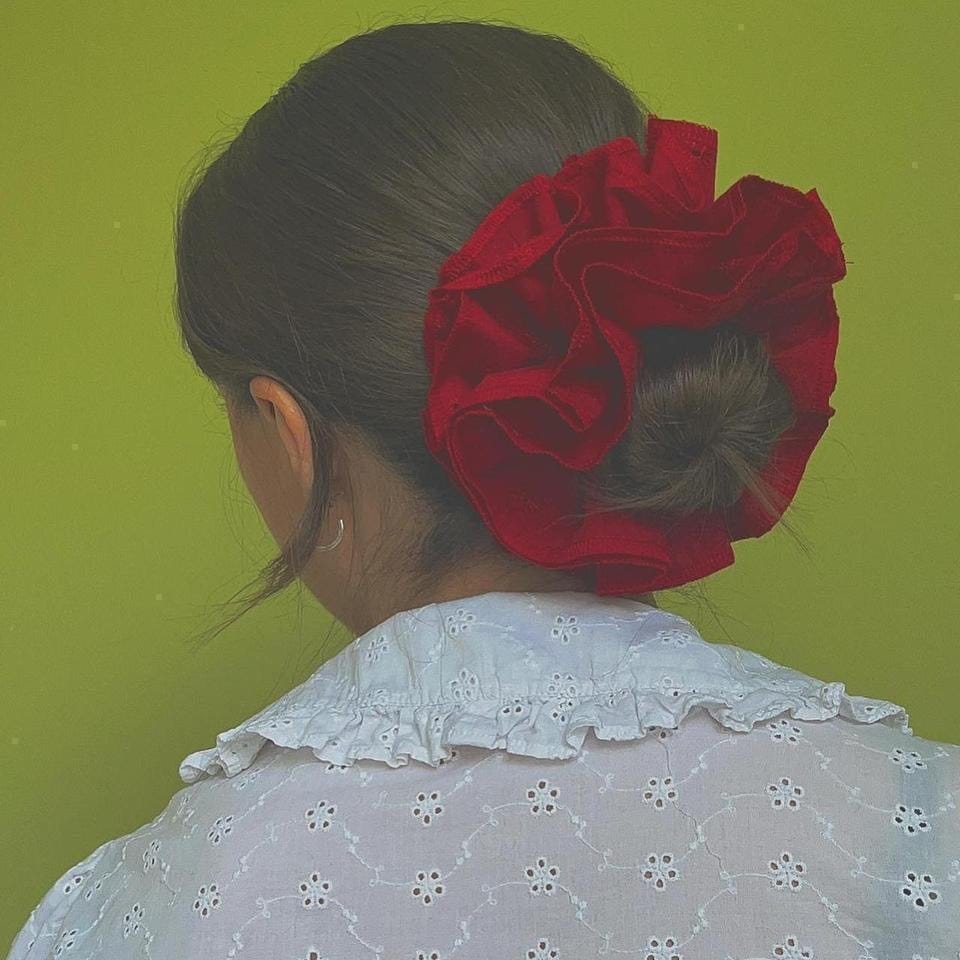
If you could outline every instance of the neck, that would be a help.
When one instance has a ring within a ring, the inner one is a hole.
[[[582,577],[568,571],[556,571],[525,564],[506,569],[475,568],[457,571],[456,575],[441,580],[419,590],[388,600],[385,596],[380,603],[366,603],[362,612],[352,618],[352,630],[359,635],[401,610],[408,610],[434,603],[441,603],[491,592],[534,593],[549,593],[565,591],[590,592]],[[624,597],[657,608],[655,593],[625,594]]]

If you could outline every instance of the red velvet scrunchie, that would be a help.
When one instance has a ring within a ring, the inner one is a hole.
[[[762,475],[789,502],[831,415],[839,321],[831,286],[846,273],[839,237],[815,189],[805,193],[755,175],[744,176],[714,200],[717,133],[707,126],[649,116],[644,154],[630,136],[617,138],[584,154],[567,157],[556,176],[536,175],[504,198],[441,268],[437,286],[430,291],[424,329],[424,346],[431,384],[422,418],[428,448],[465,492],[501,545],[544,568],[593,567],[595,592],[604,595],[658,591],[698,579],[734,563],[731,541],[764,535],[775,523],[745,491],[727,522],[705,510],[667,524],[622,511],[570,518],[569,514],[590,509],[579,492],[578,474],[596,466],[627,429],[642,347],[634,333],[650,325],[700,330],[735,319],[740,328],[763,335],[773,364],[791,392],[798,422],[779,438]]]

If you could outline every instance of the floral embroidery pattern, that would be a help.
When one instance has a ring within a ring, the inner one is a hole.
[[[896,707],[874,706],[884,723],[866,723],[870,703],[727,647],[707,645],[663,611],[618,607],[607,623],[586,593],[581,600],[502,594],[426,608],[368,634],[253,724],[239,726],[183,768],[205,781],[181,792],[157,820],[62,875],[10,960],[41,953],[62,960],[124,948],[154,960],[182,960],[201,939],[204,956],[241,960],[269,941],[277,960],[462,960],[481,955],[506,960],[733,958],[740,960],[887,960],[945,960],[959,934],[951,895],[960,889],[960,746],[925,741],[892,728]],[[512,599],[518,616],[507,618],[499,607]],[[699,698],[710,710],[686,710]]]
[[[66,950],[72,949],[75,944],[79,932],[79,928],[72,928],[61,933],[54,951],[54,956],[59,957]]]
[[[528,703],[519,697],[514,697],[502,706],[499,712],[502,716],[510,716],[516,718],[523,716],[528,711],[529,707]]]
[[[423,826],[429,826],[433,818],[444,813],[444,808],[440,802],[440,794],[436,790],[429,793],[423,792],[418,793],[415,801],[411,809],[413,816],[419,819]]]
[[[625,688],[618,688],[607,692],[602,698],[602,703],[609,708],[615,708],[623,699],[629,695],[629,691]]]
[[[392,750],[399,732],[399,726],[394,724],[379,733],[378,738],[383,745],[388,750]]]
[[[458,752],[456,748],[452,747],[448,756],[439,758],[437,762],[439,767],[448,764],[458,756]]]
[[[908,808],[905,804],[896,804],[891,820],[908,836],[913,836],[921,832],[928,832],[930,828],[929,821],[925,818],[923,809],[919,807]]]
[[[679,952],[675,936],[669,936],[662,939],[655,937],[649,939],[647,949],[643,956],[643,960],[683,960],[682,956]]]
[[[62,889],[64,895],[68,895],[75,889],[82,885],[85,881],[85,878],[82,874],[78,874],[71,877],[67,884]],[[158,840],[153,842],[159,845]]]
[[[123,934],[125,940],[131,935],[138,932],[140,928],[140,922],[144,915],[144,910],[138,901],[132,906],[131,910],[124,915],[124,923]]]
[[[662,646],[679,648],[687,645],[688,635],[684,631],[677,629],[672,630],[667,630],[659,631],[657,635]]]
[[[218,844],[222,842],[223,838],[232,832],[232,824],[234,817],[231,815],[217,817],[213,825],[207,835],[208,840],[214,844]]]
[[[559,639],[562,644],[569,644],[571,636],[579,635],[580,631],[576,616],[565,617],[561,615],[557,615],[555,622],[555,626],[551,629],[551,637],[554,639]]]
[[[556,801],[559,792],[557,788],[551,786],[548,780],[540,779],[535,786],[526,791],[527,798],[530,802],[530,810],[533,815],[539,815],[543,813],[550,815],[556,810]]]
[[[203,917],[207,917],[213,909],[218,908],[221,904],[221,900],[216,882],[210,884],[201,886],[198,891],[198,895],[193,904],[193,909]]]
[[[642,794],[643,801],[647,803],[652,802],[654,808],[661,811],[669,800],[671,802],[677,799],[678,793],[672,777],[661,778],[651,778],[647,781],[647,785]]]
[[[782,777],[777,783],[767,785],[767,791],[771,796],[771,806],[775,809],[781,809],[785,807],[792,810],[799,809],[800,801],[804,794],[804,788],[793,784],[790,778]]]
[[[552,895],[555,891],[555,885],[553,881],[557,879],[559,872],[557,865],[549,865],[544,857],[537,857],[535,865],[526,867],[524,872],[530,882],[529,887],[530,892],[535,895],[545,894]]]
[[[569,712],[576,706],[576,699],[579,695],[579,687],[575,678],[570,673],[563,675],[555,671],[546,685],[546,694],[555,700],[550,715],[553,720],[560,724],[566,723],[569,717]]]
[[[546,692],[548,696],[558,698],[576,698],[579,694],[579,686],[575,677],[568,673],[563,675],[558,672],[554,672],[546,685]]]
[[[95,892],[99,891],[102,885],[102,881],[98,880],[93,888],[87,889],[84,894],[84,899],[88,901],[91,899]]]
[[[466,611],[462,608],[457,608],[454,613],[450,614],[446,617],[447,632],[452,636],[456,636],[459,632],[466,632],[470,626],[476,619],[475,615]]]
[[[336,805],[325,800],[321,800],[312,807],[305,810],[305,819],[309,830],[314,831],[318,830],[325,831],[329,830],[337,809]]]
[[[560,960],[560,954],[559,950],[551,946],[548,940],[542,939],[537,942],[536,946],[528,950],[525,955],[526,960]]]
[[[672,853],[664,853],[660,855],[651,852],[646,859],[647,865],[642,872],[642,876],[645,881],[652,884],[654,888],[661,891],[665,889],[667,882],[676,880],[679,876],[677,868],[673,865],[674,859]]]
[[[564,724],[568,721],[570,711],[575,707],[575,701],[571,699],[560,699],[553,706],[550,714],[552,719],[559,724]]]
[[[449,681],[451,695],[455,701],[462,702],[474,701],[478,698],[480,685],[477,675],[463,667],[458,673],[457,677]]]
[[[773,957],[777,960],[808,960],[813,960],[814,954],[809,948],[801,948],[799,944],[799,939],[795,936],[791,935],[786,937],[783,943],[774,945],[773,950]]]
[[[385,636],[379,635],[370,639],[366,647],[365,658],[369,663],[377,662],[381,657],[389,648],[390,644]]]
[[[161,840],[153,839],[149,846],[144,852],[142,857],[143,865],[143,872],[146,873],[158,864],[158,854],[161,848]]]
[[[766,725],[771,732],[771,740],[778,742],[786,742],[792,745],[797,745],[802,735],[801,729],[784,718]]]
[[[912,869],[904,873],[905,882],[899,890],[902,898],[911,902],[915,909],[922,912],[927,910],[929,905],[940,902],[940,892],[932,885],[936,882],[930,874],[920,874]]]
[[[304,895],[301,902],[304,907],[310,909],[317,908],[324,909],[328,904],[328,897],[332,886],[329,880],[322,879],[319,873],[313,872],[308,879],[299,883],[299,890]]]
[[[687,688],[681,683],[668,676],[661,676],[658,681],[657,688],[663,696],[669,696],[673,698],[679,698],[682,693],[689,692]]]
[[[419,870],[411,890],[413,897],[420,899],[424,905],[430,905],[438,897],[443,896],[444,888],[439,870],[433,869],[429,871]]]
[[[798,891],[802,885],[802,877],[806,870],[805,864],[801,861],[795,861],[791,853],[784,850],[777,861],[769,860],[769,867],[773,874],[772,879],[773,886],[779,889],[788,889],[794,892]]]
[[[653,725],[648,728],[650,733],[654,733],[660,741],[665,740],[674,735],[675,731],[674,729],[663,728]]]
[[[900,766],[906,772],[913,772],[919,769],[926,769],[926,764],[917,751],[912,751],[906,752],[902,749],[898,747],[893,749],[889,755],[889,759],[894,763]]]
[[[242,777],[238,778],[233,788],[238,791],[243,790],[258,779],[262,772],[262,768],[250,768]]]

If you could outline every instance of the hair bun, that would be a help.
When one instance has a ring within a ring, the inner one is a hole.
[[[777,438],[795,423],[792,400],[760,337],[728,323],[702,332],[670,327],[648,328],[639,334],[642,358],[637,379],[632,420],[620,441],[585,479],[585,489],[604,509],[649,511],[683,516],[702,509],[723,511],[733,506],[748,488],[771,510],[777,494],[757,476],[769,458]]]

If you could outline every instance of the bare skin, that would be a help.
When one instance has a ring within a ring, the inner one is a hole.
[[[343,443],[335,450],[328,520],[317,541],[321,544],[331,543],[339,534],[339,517],[344,521],[342,541],[331,551],[316,551],[299,579],[315,598],[354,635],[360,635],[399,611],[492,591],[545,592],[583,589],[581,582],[566,571],[552,570],[527,563],[508,551],[470,565],[458,567],[436,581],[427,594],[417,594],[388,572],[374,590],[369,587],[355,602],[358,572],[364,571],[363,557],[373,544],[392,537],[379,508],[388,493],[404,495],[400,480],[362,443]],[[253,377],[248,388],[257,405],[257,412],[243,416],[226,404],[239,471],[265,522],[279,545],[288,538],[306,504],[313,479],[311,440],[305,416],[295,398],[281,384],[266,376]],[[631,597],[656,607],[653,593]],[[352,481],[354,500],[349,494],[348,476]]]

